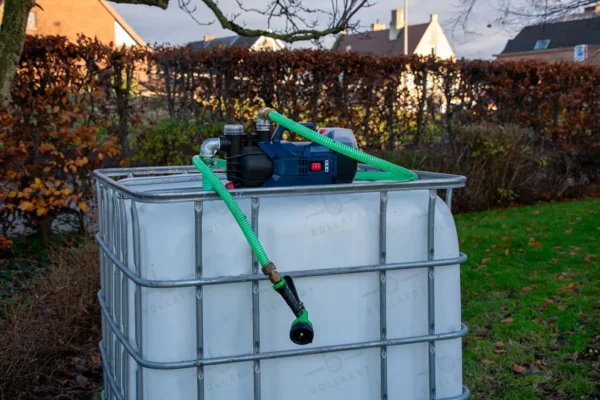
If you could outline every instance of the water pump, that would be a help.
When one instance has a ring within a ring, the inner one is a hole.
[[[259,111],[256,123],[256,133],[245,134],[242,125],[226,125],[223,137],[207,139],[202,143],[200,155],[193,157],[192,162],[202,174],[203,189],[216,191],[228,207],[246,238],[265,274],[296,317],[292,324],[289,335],[291,340],[298,345],[307,345],[313,341],[314,331],[306,309],[299,296],[291,276],[281,276],[267,255],[241,209],[228,189],[255,187],[289,186],[350,183],[356,180],[414,180],[418,178],[416,173],[358,150],[355,138],[350,130],[341,128],[324,128],[317,131],[314,125],[309,123],[300,124],[285,117],[270,108],[264,108]],[[227,155],[226,165],[228,183],[226,187],[210,166],[217,165],[215,154],[223,150]],[[282,139],[285,128],[310,140],[309,142],[289,142]],[[357,171],[357,161],[376,167],[379,171]],[[279,124],[272,136],[269,120]]]
[[[282,140],[285,128],[279,125],[272,135],[269,122],[258,117],[256,125],[256,133],[245,133],[241,125],[225,125],[224,136],[208,140],[203,143],[200,156],[204,158],[211,158],[219,151],[223,151],[226,155],[227,178],[230,182],[229,188],[265,187],[311,185],[342,183],[350,183],[354,180],[357,170],[357,161],[314,142],[294,142]],[[357,145],[355,137],[350,129],[340,128],[322,128],[317,131],[313,123],[302,123],[301,125],[315,132],[356,149]]]

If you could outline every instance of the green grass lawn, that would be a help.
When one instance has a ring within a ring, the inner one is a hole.
[[[462,286],[463,320],[471,329],[464,343],[464,382],[471,389],[474,399],[557,399],[600,399],[600,393],[600,218],[600,199],[589,199],[583,201],[560,203],[471,214],[457,215],[457,222],[461,249],[470,259],[462,268]]]

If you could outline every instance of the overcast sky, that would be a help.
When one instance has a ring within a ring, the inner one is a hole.
[[[457,3],[452,0],[409,0],[409,25],[427,22],[432,14],[437,13],[458,58],[482,58],[487,59],[502,51],[510,35],[495,28],[492,23],[492,11],[481,4],[471,22],[471,27],[478,35],[465,35],[462,30],[452,30],[450,25],[459,10]],[[167,43],[178,45],[203,39],[204,35],[223,36],[233,35],[221,28],[218,22],[208,26],[200,26],[185,12],[178,7],[177,0],[171,0],[171,5],[166,11],[153,7],[137,5],[112,4],[141,37],[149,43]],[[364,29],[377,20],[389,26],[392,8],[403,8],[403,0],[377,0],[374,5],[359,12],[357,17]],[[262,29],[266,28],[266,19],[258,14],[244,13],[236,20],[250,28]],[[191,0],[191,7],[197,7],[194,15],[200,22],[210,22],[215,18],[200,0]],[[239,11],[234,0],[222,0],[218,3],[224,12],[231,14]],[[245,0],[256,7],[266,4],[268,0]],[[304,0],[306,4],[314,3],[322,5],[323,0]],[[294,47],[309,47],[310,43],[297,43]],[[276,28],[278,23],[274,22],[272,27]],[[491,22],[492,28],[486,27]],[[325,43],[332,43],[331,38]]]

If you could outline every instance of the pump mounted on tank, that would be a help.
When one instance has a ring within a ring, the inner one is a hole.
[[[314,142],[294,142],[282,140],[285,130],[284,126],[278,126],[274,133],[271,132],[270,123],[259,118],[256,124],[256,134],[244,132],[242,125],[225,125],[224,136],[204,141],[200,156],[212,158],[219,150],[226,154],[227,176],[230,186],[235,188],[316,185],[342,183],[351,183],[357,171],[357,161]],[[356,149],[356,141],[351,130],[342,128],[322,128],[317,131],[313,123],[302,123],[305,127]]]
[[[223,136],[206,140],[201,145],[200,155],[193,158],[193,164],[202,172],[203,190],[215,190],[222,198],[236,220],[262,267],[262,272],[267,275],[274,288],[286,302],[296,317],[290,331],[290,338],[295,344],[303,345],[311,343],[314,336],[313,328],[304,305],[300,300],[292,278],[288,276],[281,277],[268,257],[242,211],[227,189],[237,188],[316,185],[351,183],[355,180],[390,180],[409,181],[417,179],[417,175],[411,171],[358,150],[356,139],[348,128],[324,128],[317,130],[313,123],[296,123],[270,108],[264,108],[259,111],[256,122],[256,134],[244,133],[242,125],[226,125]],[[226,166],[228,183],[227,188],[211,169],[211,165]],[[285,129],[307,138],[308,142],[292,142],[281,140]],[[357,171],[358,161],[375,167],[382,171]],[[227,154],[225,163],[214,158],[220,150]],[[270,120],[278,124],[272,136]]]

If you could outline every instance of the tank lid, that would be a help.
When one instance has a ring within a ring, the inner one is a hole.
[[[244,131],[243,126],[238,124],[229,124],[224,126],[224,134],[227,135],[243,135]]]

